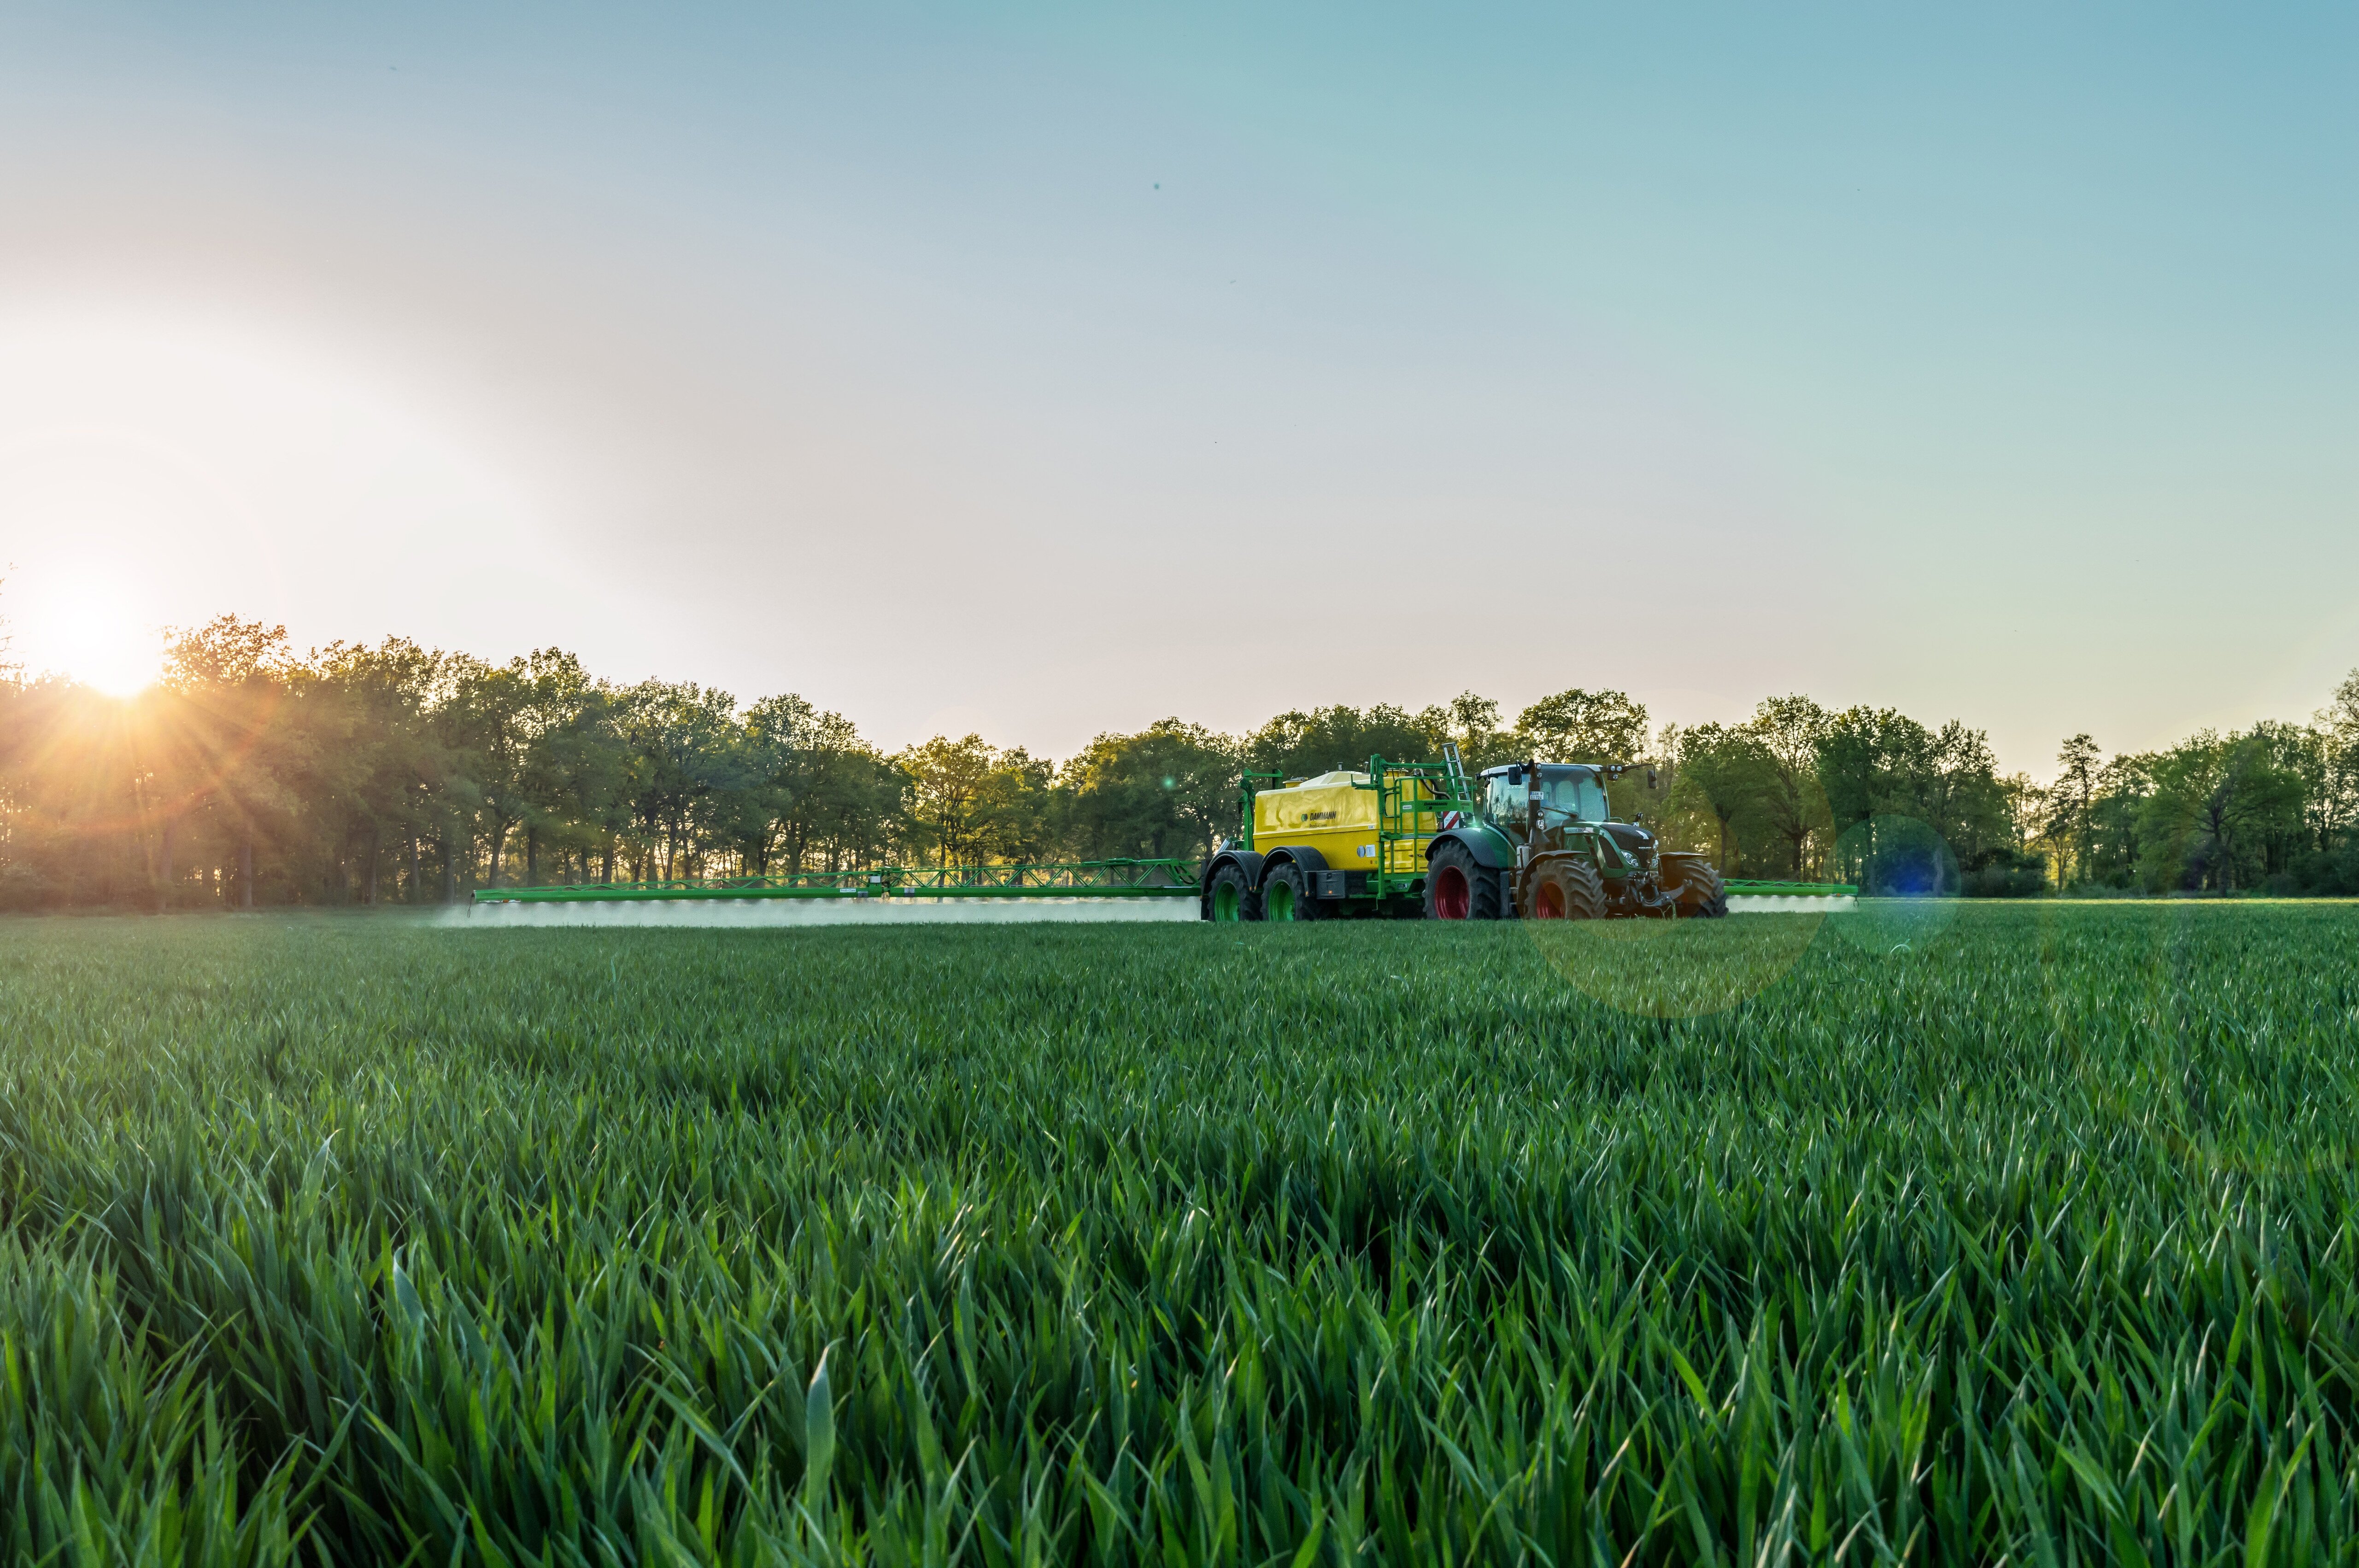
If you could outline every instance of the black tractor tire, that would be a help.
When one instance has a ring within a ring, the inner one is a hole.
[[[1438,844],[1431,853],[1424,883],[1424,914],[1430,920],[1498,920],[1506,914],[1498,872],[1481,866],[1471,850],[1458,841],[1446,839]]]
[[[1679,918],[1721,918],[1728,914],[1727,897],[1721,874],[1707,862],[1697,860],[1678,862],[1680,880],[1676,885],[1666,884],[1676,896]]]
[[[1595,868],[1581,859],[1566,857],[1547,859],[1532,870],[1525,883],[1527,906],[1523,913],[1527,919],[1604,919],[1607,906],[1603,881]]]
[[[1274,866],[1266,873],[1260,892],[1261,918],[1272,922],[1310,921],[1322,918],[1326,912],[1319,900],[1312,894],[1310,874],[1289,860]]]
[[[1247,878],[1242,868],[1232,862],[1223,864],[1213,871],[1207,884],[1203,901],[1203,919],[1216,922],[1257,921],[1263,918],[1260,893]]]

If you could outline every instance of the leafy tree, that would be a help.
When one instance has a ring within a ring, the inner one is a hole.
[[[2318,793],[2321,849],[2330,848],[2359,828],[2359,668],[2354,668],[2337,687],[2332,703],[2314,717],[2325,764]]]
[[[1774,828],[1767,804],[1775,768],[1758,735],[1747,729],[1710,722],[1670,732],[1665,748],[1673,768],[1667,817],[1668,837],[1676,848],[1709,850],[1724,876],[1738,874],[1746,862],[1745,847],[1756,828],[1766,840]]]
[[[2122,889],[2134,885],[2145,853],[2141,827],[2147,802],[2154,794],[2157,759],[2150,754],[2125,754],[2111,758],[2098,773],[2087,816],[2089,879],[2104,887]]]
[[[590,677],[573,654],[553,648],[538,651],[508,665],[522,699],[519,714],[523,748],[514,782],[525,832],[527,885],[542,881],[541,857],[545,847],[586,868],[592,851],[605,852],[616,828],[627,820],[622,806],[630,762],[612,692]]]
[[[956,741],[939,736],[896,754],[892,761],[912,780],[911,843],[921,854],[931,850],[938,865],[948,866],[972,858],[979,852],[984,836],[980,820],[986,781],[996,761],[996,752],[978,734],[971,733]]]
[[[114,901],[139,891],[145,856],[137,838],[107,829],[113,824],[136,822],[139,762],[117,711],[85,711],[81,689],[55,677],[8,683],[0,714],[0,790],[10,806],[5,842],[7,861],[0,890],[10,908],[47,903],[66,906]]]
[[[1429,733],[1440,732],[1458,745],[1462,764],[1472,775],[1485,769],[1526,759],[1530,754],[1527,741],[1515,730],[1499,728],[1499,704],[1470,690],[1462,692],[1440,709],[1427,708],[1418,718],[1419,728]]]
[[[2069,738],[2059,750],[2057,780],[2049,792],[2042,836],[2065,848],[2067,874],[2073,883],[2087,880],[2091,871],[2093,813],[2102,754],[2092,736],[2084,732]]]
[[[510,835],[530,807],[525,793],[525,767],[531,730],[525,711],[529,699],[528,683],[519,664],[495,667],[462,655],[454,664],[452,695],[439,714],[442,741],[460,752],[481,811],[481,824],[488,851],[488,886],[501,886],[503,861]]]
[[[2041,834],[2048,807],[2048,792],[2027,773],[2019,772],[1996,777],[2000,803],[2012,837],[2011,849],[2024,852]]]
[[[2016,874],[2035,863],[2023,851],[2030,805],[2028,781],[2000,781],[1985,735],[1953,720],[1935,730],[1893,710],[1858,707],[1826,719],[1816,745],[1830,819],[1844,846],[1838,870],[1844,879],[1878,888],[1884,877],[1881,845],[1891,842],[1913,885],[1936,886],[1945,879],[1948,860],[1971,873],[1996,866],[2003,874],[1992,884],[2016,888]]]
[[[1397,707],[1378,703],[1364,711],[1340,705],[1308,711],[1293,710],[1276,716],[1246,738],[1243,750],[1247,770],[1300,779],[1333,771],[1361,771],[1375,755],[1394,762],[1427,762],[1440,760],[1442,743],[1450,738],[1448,715],[1437,708],[1413,715]]]
[[[362,901],[375,903],[384,853],[397,840],[402,845],[408,899],[419,901],[423,884],[418,844],[433,827],[436,798],[450,787],[454,767],[428,716],[444,684],[445,659],[406,639],[389,638],[375,649],[339,642],[313,654],[308,663],[320,697],[339,715],[339,743],[358,763],[349,783],[349,817],[365,833],[365,846],[351,845],[362,865]]]
[[[2250,884],[2266,869],[2264,842],[2283,816],[2299,809],[2299,787],[2267,733],[2258,729],[2248,735],[2223,737],[2207,730],[2158,755],[2153,768],[2153,792],[2141,811],[2140,829],[2145,849],[2141,869],[2147,888],[2158,892],[2179,888],[2233,892]]]
[[[166,788],[179,808],[198,807],[212,816],[234,848],[236,902],[249,910],[256,903],[256,844],[272,828],[290,841],[302,802],[290,779],[306,762],[307,741],[287,712],[295,665],[284,629],[224,614],[198,629],[169,632],[161,687],[172,698],[170,762],[177,775]]]
[[[642,864],[667,881],[699,874],[706,854],[726,843],[735,802],[730,797],[757,776],[755,762],[745,754],[734,697],[716,688],[650,680],[614,694],[614,706],[625,747],[625,796],[629,802]]]
[[[1080,859],[1195,857],[1208,852],[1215,840],[1234,831],[1239,763],[1234,742],[1201,726],[1168,718],[1134,735],[1101,734],[1060,770],[1056,784],[1065,802],[1066,838]]]
[[[1832,720],[1826,711],[1806,697],[1790,696],[1763,700],[1745,728],[1756,746],[1762,770],[1756,805],[1773,834],[1787,849],[1787,873],[1799,879],[1813,872],[1832,837],[1826,790],[1820,779],[1819,748]]]
[[[2024,838],[2021,805],[1997,773],[1995,759],[1984,733],[1951,719],[1934,733],[1918,781],[1917,797],[1924,817],[1970,871],[1997,854],[2012,854],[2021,849]]]
[[[978,792],[975,815],[976,838],[974,860],[1004,863],[1036,863],[1049,860],[1056,827],[1052,788],[1056,768],[1049,759],[1033,757],[1021,746],[997,752]]]
[[[777,860],[791,873],[811,869],[839,870],[848,857],[861,861],[897,826],[907,779],[862,741],[851,721],[790,693],[765,699],[748,710],[745,721],[746,744],[760,779],[761,830],[750,871],[767,871]],[[874,823],[864,833],[856,824]]]
[[[1574,687],[1543,698],[1522,710],[1514,732],[1519,752],[1543,762],[1606,763],[1636,762],[1645,754],[1649,716],[1645,707],[1619,691],[1591,692]]]

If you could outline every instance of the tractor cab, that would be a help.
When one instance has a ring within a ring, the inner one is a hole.
[[[1582,764],[1539,764],[1538,839],[1532,843],[1530,797],[1527,765],[1514,764],[1487,770],[1483,775],[1482,803],[1484,817],[1519,849],[1529,843],[1533,852],[1566,848],[1568,841],[1595,829],[1610,838],[1623,852],[1619,859],[1608,854],[1600,867],[1603,875],[1617,880],[1629,869],[1651,866],[1657,840],[1641,824],[1615,820],[1606,792],[1606,780],[1623,771]]]
[[[1543,764],[1538,767],[1541,834],[1548,838],[1571,821],[1598,826],[1611,820],[1611,809],[1600,771],[1592,766]],[[1516,764],[1488,769],[1483,774],[1482,807],[1485,819],[1518,846],[1525,843],[1531,816],[1527,765]]]

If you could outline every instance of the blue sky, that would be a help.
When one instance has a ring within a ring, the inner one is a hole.
[[[2359,15],[2323,8],[1331,8],[710,9],[695,17],[598,7],[125,7],[0,5],[0,554],[19,657],[92,673],[138,665],[154,627],[231,610],[286,622],[299,643],[398,633],[495,656],[558,643],[605,673],[802,691],[891,743],[967,729],[1054,753],[1172,712],[1235,729],[1297,703],[1440,700],[1469,686],[1515,706],[1569,685],[1627,688],[1666,719],[1729,719],[1787,689],[1988,727],[2006,763],[2041,773],[2064,733],[2143,748],[2201,726],[2304,716],[2358,659]]]

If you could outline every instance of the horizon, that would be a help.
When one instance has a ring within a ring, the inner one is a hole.
[[[1235,729],[1202,725],[1183,713],[1163,714],[1125,730],[1098,729],[1085,742],[1054,751],[975,731],[958,736],[942,731],[900,741],[879,741],[862,725],[858,715],[835,713],[821,702],[812,708],[849,721],[863,741],[889,757],[929,742],[980,741],[995,752],[1021,752],[1052,764],[1081,756],[1100,741],[1129,738],[1164,723],[1196,724],[1234,743],[1246,746],[1286,718],[1311,718],[1341,708],[1359,717],[1375,718],[1386,713],[1415,721],[1439,715],[1447,723],[1455,701],[1412,706],[1381,698],[1357,705],[1301,700]],[[160,627],[157,671],[111,684],[56,670],[30,671],[8,657],[7,620],[0,613],[0,680],[15,671],[17,679],[60,679],[122,706],[166,688],[171,641],[196,638],[225,623],[266,634],[290,662],[316,666],[338,647],[359,653],[406,641],[435,658],[472,657],[465,649],[439,649],[393,636],[370,644],[349,640],[296,649],[283,627],[246,621],[233,612],[215,619],[208,627]],[[2317,708],[2298,719],[2262,715],[2243,724],[2187,731],[2143,752],[2097,746],[2100,757],[2153,756],[2207,736],[2256,733],[2271,722],[2299,729],[2346,725],[2359,683],[2359,665],[2355,665]],[[738,693],[713,684],[652,675],[637,681],[612,679],[584,664],[583,672],[594,686],[619,696],[640,684],[693,688],[728,697],[732,714],[743,718],[763,702],[781,696],[809,701],[791,690]],[[1987,741],[1987,731],[1966,716],[1914,713],[1870,700],[1843,709],[1821,704],[1829,719],[1839,719],[1850,712],[1890,712],[1935,730],[1954,720]],[[1634,760],[1664,759],[1651,748],[1668,744],[1672,730],[1688,730],[1705,721],[1658,715],[1641,700],[1645,752]],[[1467,687],[1453,697],[1490,700],[1502,729],[1519,732],[1532,703],[1504,703]],[[2047,774],[1998,761],[1999,774],[2023,778],[2042,790],[2055,785],[2064,760],[2060,755]],[[1810,697],[1811,693],[1768,693],[1727,724],[1735,727],[1756,718],[1780,697]],[[498,662],[478,661],[485,669],[517,665],[540,654],[576,655],[552,645]],[[1606,688],[1575,689],[1548,696],[1619,698],[1632,695]],[[2078,731],[2066,741],[2095,739],[2091,731]]]
[[[1502,12],[1482,24],[1359,12],[720,14],[686,17],[424,7],[390,18],[110,6],[0,16],[0,573],[14,658],[102,685],[133,680],[143,629],[234,613],[287,626],[297,647],[397,635],[490,659],[562,645],[602,676],[801,694],[888,748],[971,731],[1053,756],[1173,715],[1236,734],[1287,708],[1494,696],[1506,715],[1566,687],[1627,691],[1662,721],[1735,720],[1786,690],[1985,730],[2005,770],[2050,777],[2059,742],[2085,730],[2110,753],[2316,713],[2359,656],[2352,272],[2359,18],[2325,9],[2229,16],[2185,9],[1916,17],[1834,6],[1791,17]]]

